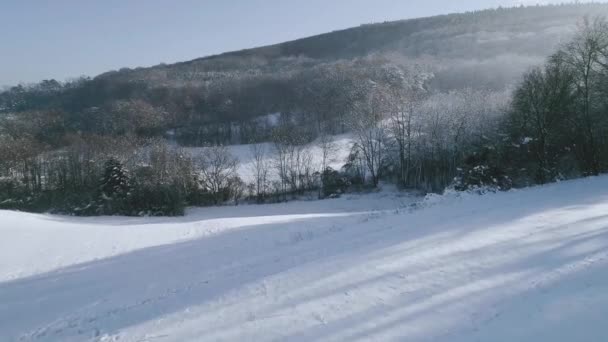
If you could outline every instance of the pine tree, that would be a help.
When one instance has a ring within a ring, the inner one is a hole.
[[[111,214],[125,213],[126,205],[126,201],[130,191],[128,174],[123,165],[117,159],[110,159],[105,164],[104,169],[104,173],[100,181],[100,199],[104,213]]]

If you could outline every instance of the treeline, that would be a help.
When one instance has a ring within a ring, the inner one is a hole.
[[[109,136],[135,135],[142,138],[168,137],[185,146],[203,146],[210,143],[221,144],[248,143],[256,139],[269,139],[273,126],[264,120],[267,115],[278,113],[298,119],[311,134],[317,135],[321,133],[322,128],[335,133],[344,132],[344,126],[340,124],[346,111],[346,98],[341,95],[353,80],[348,78],[352,75],[364,72],[373,65],[390,63],[388,59],[381,57],[367,57],[359,59],[320,63],[305,68],[298,65],[286,70],[260,74],[243,71],[224,73],[221,78],[188,82],[177,85],[152,84],[148,81],[120,80],[104,77],[92,79],[82,78],[64,83],[51,80],[28,86],[15,86],[0,94],[0,117],[4,116],[21,125],[20,129],[27,129],[32,119],[45,126],[54,135],[44,137],[45,141],[55,146],[63,146],[62,136],[79,133]]]
[[[208,148],[203,155],[197,158],[179,148],[172,147],[162,140],[144,140],[132,136],[114,137],[88,135],[90,136],[72,136],[70,146],[41,153],[42,146],[32,146],[30,141],[3,137],[0,146],[0,208],[44,212],[48,211],[76,215],[182,215],[186,206],[199,206],[216,205],[231,201],[237,204],[244,194],[244,183],[236,174],[237,161],[226,148],[217,146]]]
[[[497,120],[504,115],[509,103],[509,94],[505,90],[500,92],[469,89],[446,92],[437,92],[430,87],[435,75],[416,65],[389,63],[377,63],[366,67],[364,72],[355,69],[335,74],[341,81],[342,88],[337,100],[344,99],[343,115],[333,117],[341,119],[337,122],[354,137],[354,144],[343,172],[349,180],[359,179],[359,183],[375,187],[383,180],[394,182],[403,188],[427,191],[441,191],[452,182],[465,157],[482,145],[495,129]],[[324,85],[319,85],[315,90],[323,94]],[[316,109],[316,113],[324,113],[322,109]]]
[[[186,206],[201,206],[248,201],[258,203],[284,201],[306,195],[317,198],[332,197],[347,191],[375,187],[382,180],[395,182],[405,187],[437,192],[450,183],[462,158],[482,141],[494,117],[500,115],[508,98],[506,94],[469,90],[447,93],[432,93],[426,88],[433,75],[412,67],[385,63],[378,63],[365,69],[352,68],[326,74],[328,82],[307,90],[311,96],[327,99],[315,103],[314,116],[297,115],[279,115],[269,128],[267,136],[259,137],[254,141],[269,141],[264,144],[251,144],[249,160],[237,160],[227,147],[211,143],[204,149],[186,149],[170,145],[166,139],[141,137],[134,134],[104,135],[81,132],[75,134],[64,131],[61,116],[38,111],[0,120],[0,208],[36,211],[50,211],[78,215],[120,214],[125,215],[180,215]],[[355,139],[347,160],[336,160],[339,151],[332,135],[336,130],[349,132]],[[239,178],[238,166],[246,162],[250,179]],[[337,161],[346,165],[337,171],[329,167]],[[340,84],[340,93],[334,93],[333,84]],[[340,115],[330,116],[339,107]]]
[[[47,120],[54,129],[70,134],[80,133],[117,136],[130,134],[142,137],[168,137],[183,145],[202,146],[211,142],[218,144],[247,143],[260,138],[267,139],[273,130],[262,118],[275,112],[298,117],[314,135],[322,134],[319,126],[326,125],[329,132],[345,132],[343,117],[348,110],[343,94],[349,75],[367,70],[383,58],[391,63],[423,65],[434,74],[430,87],[444,92],[466,89],[501,91],[519,77],[524,70],[549,54],[560,39],[571,36],[570,26],[581,16],[591,13],[608,13],[606,4],[570,4],[565,5],[508,8],[368,25],[276,45],[199,59],[188,62],[146,68],[124,69],[90,78],[85,77],[65,82],[47,80],[38,84],[16,86],[0,93],[0,115],[27,116],[38,111],[39,120]],[[346,75],[344,79],[334,78],[335,73]],[[63,142],[58,138],[53,144],[60,146]]]
[[[467,160],[461,174],[462,188],[477,183],[491,183],[493,179],[507,179],[516,186],[547,183],[563,179],[597,175],[608,170],[608,53],[608,24],[604,18],[585,19],[573,40],[563,46],[549,58],[544,66],[535,68],[527,73],[515,91],[510,109],[505,117],[501,119],[497,131],[485,145]]]
[[[330,197],[348,191],[379,186],[380,182],[393,182],[404,188],[438,193],[450,185],[459,190],[490,187],[501,190],[602,173],[608,169],[608,25],[604,19],[584,20],[573,40],[559,48],[543,65],[527,72],[515,88],[508,91],[495,91],[470,88],[441,92],[432,86],[437,76],[424,65],[385,56],[323,63],[300,72],[276,75],[276,82],[292,82],[288,90],[290,109],[267,118],[241,122],[239,126],[212,124],[178,128],[166,124],[169,112],[188,123],[205,118],[193,110],[184,120],[171,106],[191,106],[198,93],[187,87],[182,89],[184,97],[157,98],[129,97],[84,110],[78,118],[60,108],[40,106],[36,109],[7,111],[0,119],[0,207],[36,211],[52,211],[81,215],[117,214],[130,215],[180,215],[186,206],[200,206],[249,201],[259,203],[287,200],[301,196]],[[236,131],[250,142],[269,142],[265,144],[251,144],[250,159],[239,161],[224,144]],[[332,135],[345,132],[353,138],[353,144],[342,169],[331,169],[337,152]],[[76,87],[52,83],[37,86],[35,92],[48,93],[48,101],[59,101]],[[220,88],[217,95],[251,91],[235,82]],[[190,137],[182,144],[205,145],[204,149],[182,149],[176,144],[185,134]],[[245,162],[251,179],[240,179],[238,169]],[[154,90],[134,86],[132,95]],[[12,89],[12,109],[21,103]],[[228,101],[223,105],[230,109],[235,103]],[[166,129],[173,131],[165,137]]]
[[[283,122],[273,131],[271,143],[249,145],[251,158],[246,171],[252,175],[248,180],[241,179],[238,170],[241,163],[226,146],[211,145],[204,148],[188,149],[170,145],[164,139],[144,139],[133,136],[114,137],[90,135],[69,136],[70,144],[60,149],[47,148],[33,139],[18,139],[0,134],[0,209],[11,209],[38,212],[49,212],[83,216],[100,215],[126,215],[131,216],[154,215],[182,215],[187,206],[211,206],[247,202],[254,203],[265,203],[285,201],[306,195],[310,198],[324,198],[344,192],[353,185],[363,185],[358,179],[353,182],[345,175],[330,169],[328,165],[337,152],[332,137],[325,135],[318,146],[307,144],[307,137],[289,122]],[[318,147],[323,158],[314,158]]]
[[[212,133],[199,131],[201,142],[209,146],[194,155],[178,148],[169,147],[166,139],[143,133],[143,124],[151,124],[161,117],[157,109],[142,101],[126,100],[113,105],[116,114],[99,126],[108,128],[100,131],[74,130],[69,128],[72,123],[61,111],[40,110],[20,112],[0,119],[0,174],[2,181],[0,192],[0,207],[37,211],[53,211],[81,215],[115,214],[134,215],[146,214],[171,215],[180,214],[186,206],[216,205],[228,202],[237,203],[243,199],[261,203],[286,200],[307,194],[322,197],[334,196],[349,190],[377,186],[382,180],[395,182],[404,188],[438,192],[451,183],[463,159],[478,147],[491,132],[496,118],[504,112],[508,99],[507,93],[468,89],[443,93],[434,91],[428,86],[434,75],[422,67],[375,56],[357,61],[328,63],[293,76],[297,83],[297,94],[308,101],[297,110],[277,115],[261,129],[251,129],[252,142],[269,141],[270,145],[252,144],[252,178],[245,181],[239,178],[236,170],[239,163]],[[346,132],[354,136],[354,144],[343,169],[338,170],[328,168],[336,152],[331,135]],[[131,127],[120,131],[115,127]]]

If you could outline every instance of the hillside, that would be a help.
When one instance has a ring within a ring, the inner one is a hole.
[[[419,198],[398,196],[389,192],[317,202],[293,202],[287,204],[230,208],[193,209],[183,218],[74,218],[0,211],[0,339],[4,341],[120,341],[254,340],[261,341],[357,341],[378,340],[413,341],[602,341],[608,334],[604,319],[608,313],[608,219],[608,177],[598,177],[503,193]]]
[[[154,83],[174,83],[209,80],[218,74],[232,71],[252,72],[273,72],[296,69],[322,62],[365,57],[371,54],[387,54],[434,66],[439,72],[438,86],[456,88],[464,87],[462,83],[443,84],[450,77],[466,77],[466,73],[483,68],[481,74],[492,73],[492,78],[500,78],[492,86],[499,87],[519,76],[530,65],[541,62],[553,52],[559,43],[570,39],[577,25],[584,17],[603,16],[608,15],[608,4],[599,4],[579,4],[506,8],[374,24],[370,24],[275,45],[227,53],[176,64],[112,72],[99,76],[103,78],[130,80],[145,80]],[[490,82],[490,74],[485,80],[463,79],[468,85],[480,86],[473,81]]]
[[[500,9],[368,25],[268,47],[224,54],[171,65],[120,71],[63,83],[48,79],[36,85],[14,87],[0,95],[0,151],[0,208],[79,215],[182,215],[186,207],[245,203],[273,203],[305,197],[325,198],[375,188],[382,183],[391,183],[405,190],[440,193],[449,187],[459,190],[490,186],[502,190],[608,173],[607,135],[608,29],[608,4],[572,4]]]
[[[36,85],[15,87],[0,94],[0,114],[37,110],[52,110],[66,112],[68,131],[121,134],[134,128],[148,135],[161,135],[169,129],[175,129],[181,144],[200,145],[204,142],[248,142],[259,139],[251,134],[238,132],[235,139],[232,125],[247,122],[249,131],[260,129],[249,120],[273,113],[302,113],[307,116],[322,116],[334,119],[346,110],[338,97],[345,93],[343,81],[357,73],[368,72],[376,66],[390,64],[419,69],[433,75],[429,86],[436,91],[448,91],[469,88],[499,92],[519,81],[522,74],[532,66],[541,64],[561,42],[568,41],[583,18],[608,15],[608,4],[572,4],[568,5],[521,7],[491,10],[366,25],[266,47],[227,53],[175,64],[107,72],[96,77],[79,79],[64,83],[48,80]],[[116,107],[124,107],[124,101],[137,101],[136,111],[153,112],[142,128],[138,122],[145,121],[141,116],[132,118]],[[345,133],[336,127],[330,127],[334,133]],[[121,127],[120,120],[128,122]]]
[[[176,64],[114,71],[67,81],[47,80],[0,91],[0,341],[123,342],[218,341],[395,341],[601,342],[608,337],[608,78],[608,3],[515,7],[365,25],[280,44],[205,57]]]

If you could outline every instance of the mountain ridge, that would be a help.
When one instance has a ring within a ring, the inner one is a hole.
[[[123,71],[136,71],[144,69],[162,69],[174,67],[182,67],[211,62],[228,58],[265,58],[271,60],[281,58],[311,58],[317,60],[332,60],[346,58],[361,57],[376,52],[385,52],[395,48],[389,45],[395,43],[399,44],[403,37],[418,35],[430,28],[435,29],[437,24],[443,28],[456,26],[462,28],[473,28],[469,34],[483,34],[483,31],[475,31],[472,24],[478,25],[502,18],[511,13],[525,14],[546,23],[548,17],[553,16],[553,20],[557,22],[555,26],[563,26],[564,21],[571,26],[585,16],[608,15],[608,4],[592,2],[580,4],[575,3],[554,5],[517,6],[447,14],[433,16],[365,24],[279,43],[221,53],[173,63],[162,63],[151,67],[122,68]],[[341,48],[345,50],[336,54],[323,50],[325,43],[334,42],[343,41],[336,49]],[[362,39],[369,41],[375,40],[376,44],[360,47],[352,46]],[[391,30],[397,37],[392,36],[381,39],[370,39],[369,37],[377,38]],[[101,78],[117,71],[110,71],[96,76]],[[531,22],[524,18],[513,26]],[[548,46],[543,50],[550,51],[555,46]],[[477,23],[470,21],[476,18],[480,18]],[[407,53],[407,57],[412,57],[412,53]],[[546,10],[554,11],[547,15]],[[571,17],[567,21],[562,17]],[[350,39],[343,39],[345,35]],[[494,24],[495,28],[501,28]]]
[[[159,136],[168,131],[176,129],[180,143],[190,145],[231,141],[249,142],[268,138],[266,133],[261,137],[255,119],[275,113],[298,116],[303,124],[315,115],[329,121],[332,133],[344,133],[345,128],[335,122],[348,111],[347,86],[356,82],[357,75],[373,73],[374,69],[395,66],[405,69],[419,69],[432,76],[429,87],[432,92],[446,93],[469,89],[504,94],[521,80],[521,76],[533,66],[540,65],[563,43],[570,40],[583,17],[608,16],[608,4],[604,3],[575,4],[503,8],[363,25],[282,43],[220,54],[177,63],[106,72],[92,78],[83,78],[63,83],[48,79],[35,85],[15,87],[0,93],[0,114],[49,110],[64,117],[68,131],[101,134],[119,134],[136,131],[140,134]],[[235,133],[232,127],[234,123],[251,127]],[[149,117],[143,125],[141,117]]]

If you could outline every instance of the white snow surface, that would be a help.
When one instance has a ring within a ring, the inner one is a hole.
[[[416,206],[409,205],[421,199],[388,191],[325,201],[270,205],[192,209],[184,218],[74,218],[0,211],[0,341],[475,341],[608,341],[608,177],[598,177],[497,194],[435,196]]]

